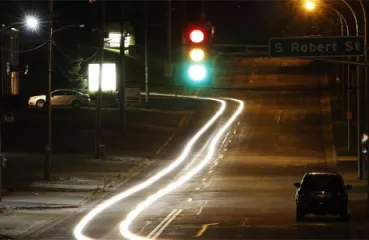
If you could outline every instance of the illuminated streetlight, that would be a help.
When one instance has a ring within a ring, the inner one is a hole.
[[[16,27],[16,26],[21,27],[26,27],[28,30],[33,31],[37,31],[39,27],[40,23],[39,19],[35,16],[31,15],[26,15],[23,20],[19,22],[15,22],[7,25],[1,25],[0,30],[0,32],[5,31],[3,30],[11,29],[14,31],[18,31],[18,29]]]
[[[313,1],[309,0],[305,2],[305,5],[304,5],[307,10],[310,11],[314,10],[316,7],[316,3]]]
[[[38,29],[40,21],[34,16],[26,16],[25,19],[25,25],[29,30],[36,31]]]

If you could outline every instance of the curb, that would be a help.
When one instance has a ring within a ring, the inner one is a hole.
[[[0,216],[7,213],[14,211],[14,207],[9,207],[11,206],[7,207],[0,207]]]
[[[47,187],[31,187],[32,191],[47,192],[72,192],[70,193],[76,192],[83,193],[94,192],[98,189],[100,189],[100,187],[96,187],[89,189],[71,189],[65,188]]]
[[[68,205],[62,206],[64,205],[48,206],[44,206],[40,205],[38,206],[24,206],[14,207],[14,210],[37,210],[54,209],[65,209],[78,208],[81,206],[79,205]]]
[[[320,100],[321,100],[322,123],[323,137],[324,141],[325,157],[325,161],[328,169],[329,168],[337,168],[337,156],[335,147],[334,142],[332,122],[332,117],[330,99],[328,95],[324,90],[321,90],[321,96]],[[328,77],[326,73],[324,77],[320,82],[322,89],[324,89],[325,83],[326,85],[328,81]]]
[[[91,194],[90,198],[91,197],[92,197],[100,190],[104,192],[111,192],[111,188],[112,190],[115,186],[121,184],[119,183],[126,180],[130,178],[128,177],[123,177],[123,175],[124,174],[120,173],[117,178],[113,179],[109,184],[107,184],[102,188],[98,188],[95,193]],[[128,170],[128,173],[133,173],[137,172],[141,169],[151,164],[152,161],[146,158],[145,160],[134,166]],[[88,199],[86,199],[86,202],[88,202]]]

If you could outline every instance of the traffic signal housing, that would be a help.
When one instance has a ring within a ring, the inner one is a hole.
[[[186,85],[193,87],[207,86],[211,85],[212,81],[212,75],[211,52],[211,28],[201,24],[196,25],[192,25],[186,28],[183,34],[183,52],[184,54],[182,75]]]

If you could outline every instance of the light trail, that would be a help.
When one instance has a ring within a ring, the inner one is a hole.
[[[110,207],[116,203],[150,186],[157,181],[172,171],[177,167],[184,161],[191,151],[194,145],[203,134],[209,129],[211,125],[215,123],[218,119],[224,112],[226,108],[226,101],[220,99],[214,98],[203,97],[182,95],[173,94],[153,93],[149,94],[154,96],[175,97],[179,97],[183,98],[205,100],[212,101],[220,103],[220,106],[218,110],[204,126],[192,137],[176,160],[153,176],[147,180],[124,191],[103,202],[91,210],[88,214],[84,216],[81,220],[76,226],[73,233],[76,239],[81,240],[93,240],[93,238],[88,237],[83,234],[84,228],[99,214],[106,209]]]
[[[176,181],[169,184],[165,187],[150,196],[145,200],[141,202],[130,212],[128,214],[125,220],[121,222],[120,229],[122,236],[130,240],[149,240],[150,238],[145,237],[132,233],[129,229],[129,227],[139,214],[156,201],[168,193],[173,191],[182,185],[187,181],[191,179],[194,175],[201,171],[212,159],[216,151],[218,145],[222,136],[242,112],[244,108],[244,102],[240,100],[231,98],[226,99],[237,102],[240,105],[223,127],[220,129],[212,140],[209,147],[208,152],[203,161],[202,161],[195,167],[186,174],[181,177]]]

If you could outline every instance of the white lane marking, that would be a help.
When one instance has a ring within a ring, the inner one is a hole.
[[[161,228],[163,224],[164,225],[166,221],[172,217],[172,215],[173,215],[179,210],[177,209],[173,209],[172,212],[169,213],[166,218],[163,218],[165,219],[161,221],[160,224],[155,227],[147,236],[147,238],[151,238],[158,230],[159,228],[160,230],[160,226]]]
[[[166,225],[162,226],[162,228],[158,230],[158,232],[150,239],[154,239],[153,240],[157,238],[167,227],[183,210],[184,209],[180,209],[164,224]]]
[[[73,233],[76,239],[81,240],[92,240],[93,238],[86,237],[83,233],[84,228],[99,214],[108,208],[120,201],[150,186],[156,182],[182,164],[191,151],[195,144],[199,139],[220,117],[224,112],[226,108],[226,102],[227,101],[215,98],[202,97],[183,95],[176,95],[179,97],[191,99],[195,99],[211,101],[217,102],[221,105],[217,112],[210,119],[188,142],[185,146],[183,150],[176,160],[153,176],[145,181],[130,188],[114,196],[98,205],[91,210],[88,214],[84,216],[76,226]],[[149,95],[158,96],[173,97],[175,94],[151,93]],[[145,95],[142,92],[141,95]]]
[[[208,152],[204,159],[196,166],[190,171],[177,180],[172,182],[165,187],[161,189],[155,193],[151,195],[145,200],[141,202],[133,209],[129,212],[125,219],[121,222],[120,229],[121,235],[125,238],[132,240],[148,240],[145,237],[132,233],[129,228],[132,223],[146,208],[150,206],[163,196],[175,190],[189,180],[211,162],[211,161],[216,153],[217,148],[221,140],[221,138],[224,134],[239,116],[242,112],[244,108],[244,102],[240,100],[232,98],[225,98],[228,100],[236,102],[240,105],[237,109],[223,126],[212,139],[211,145],[209,147]]]

